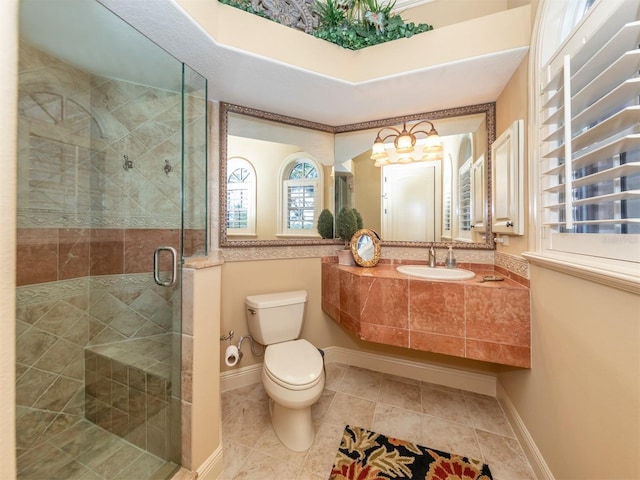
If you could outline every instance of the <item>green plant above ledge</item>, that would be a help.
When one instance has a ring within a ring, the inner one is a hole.
[[[355,50],[402,38],[409,38],[416,34],[432,30],[432,26],[428,24],[405,22],[400,14],[392,12],[396,1],[382,2],[375,0],[306,0],[302,2],[292,2],[285,0],[219,0],[220,2],[306,32],[316,37],[348,49]]]
[[[434,29],[431,25],[425,24],[405,23],[400,14],[392,12],[396,2],[380,3],[376,0],[316,0],[316,7],[320,15],[320,21],[318,29],[313,33],[316,37],[348,49],[355,50],[382,43],[402,38],[409,38],[416,34],[425,32]]]

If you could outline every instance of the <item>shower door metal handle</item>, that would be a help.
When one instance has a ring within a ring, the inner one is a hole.
[[[155,249],[154,256],[154,279],[155,283],[161,286],[167,287],[171,287],[176,283],[177,275],[177,254],[176,250],[172,247],[168,246],[162,246]],[[166,281],[160,280],[159,263],[159,256],[162,251],[167,251],[171,253],[172,257],[172,275],[170,279]]]

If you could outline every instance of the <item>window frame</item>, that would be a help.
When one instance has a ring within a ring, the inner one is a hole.
[[[456,215],[453,209],[454,187],[454,170],[453,159],[450,153],[446,153],[442,161],[443,165],[442,170],[442,228],[442,239],[448,241],[453,241],[453,234],[456,228],[455,221]]]
[[[239,185],[249,185],[245,188],[248,193],[247,228],[229,228],[227,217],[222,220],[227,222],[227,236],[256,236],[257,212],[257,175],[252,163],[244,157],[232,157],[227,160],[227,186],[226,190],[227,198],[227,216],[230,210],[229,201],[229,191],[244,189]],[[245,182],[234,184],[230,184],[228,180],[231,175],[236,169],[244,168],[250,171],[251,182]]]
[[[474,198],[472,173],[473,161],[473,156],[471,153],[466,160],[458,167],[457,174],[457,200],[458,210],[455,215],[458,219],[458,226],[455,240],[462,242],[470,242],[471,240],[473,225],[473,196]]]
[[[317,221],[323,205],[324,175],[322,164],[306,152],[298,152],[289,156],[283,161],[278,176],[279,180],[278,197],[278,216],[277,221],[278,229],[276,237],[306,237],[321,238],[317,230]],[[313,186],[314,190],[314,214],[312,228],[308,229],[291,229],[287,227],[287,220],[289,212],[288,203],[288,187],[291,185],[302,186]],[[316,170],[318,175],[317,179],[308,179],[304,180],[296,179],[290,179],[289,177],[294,168],[302,162],[306,162],[312,164]]]
[[[543,134],[541,130],[543,115],[541,88],[546,78],[542,67],[557,59],[561,51],[575,51],[587,36],[587,32],[595,32],[603,18],[608,18],[618,10],[626,7],[623,0],[596,0],[588,11],[575,24],[574,30],[564,39],[562,29],[566,29],[567,22],[564,18],[565,14],[571,7],[564,11],[558,11],[563,6],[550,0],[541,0],[533,32],[529,64],[530,78],[529,103],[529,157],[531,217],[530,241],[533,249],[523,254],[531,263],[618,288],[640,294],[640,263],[634,260],[610,258],[602,253],[608,245],[609,250],[624,247],[625,243],[632,242],[631,248],[639,248],[637,235],[575,234],[565,234],[576,237],[583,248],[576,248],[570,244],[577,239],[562,238],[555,234],[556,248],[551,248],[550,241],[551,235],[550,228],[544,225],[542,169],[541,165]],[[577,0],[582,6],[588,3],[584,0]],[[574,7],[573,14],[579,10]]]

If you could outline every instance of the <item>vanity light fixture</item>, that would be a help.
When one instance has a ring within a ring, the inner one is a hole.
[[[443,149],[438,132],[430,121],[425,120],[412,125],[408,131],[406,127],[406,122],[403,123],[402,131],[392,127],[384,127],[379,130],[373,145],[371,159],[375,161],[375,167],[382,167],[394,163],[408,163],[433,160],[441,160]],[[421,158],[413,158],[412,153],[416,144],[416,134],[425,134],[426,138]],[[384,142],[390,138],[394,138],[394,144],[395,150],[398,156],[390,159]],[[428,124],[432,128],[428,131],[415,129],[422,124]],[[396,133],[391,133],[383,137],[380,135],[386,130],[391,130]]]

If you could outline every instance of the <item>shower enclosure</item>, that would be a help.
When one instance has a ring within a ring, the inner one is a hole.
[[[180,464],[181,448],[180,368],[181,364],[181,265],[185,257],[206,254],[207,105],[205,79],[160,48],[94,0],[22,0],[20,25],[19,84],[16,352],[16,415],[18,478],[169,478]]]

